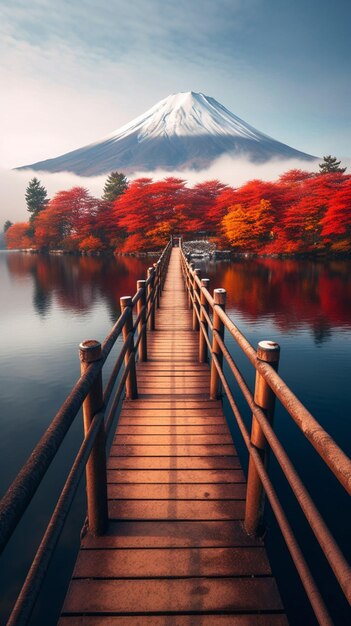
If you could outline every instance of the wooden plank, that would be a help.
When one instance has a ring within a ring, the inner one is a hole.
[[[130,470],[116,469],[118,470],[109,469],[107,473],[107,479],[108,483],[119,483],[148,484],[157,483],[158,485],[163,483],[192,484],[208,484],[212,483],[223,484],[243,483],[245,479],[242,469],[228,470],[215,469],[213,470],[181,470],[177,469],[159,470],[140,470],[134,469]]]
[[[134,548],[144,548],[209,547],[228,547],[263,546],[262,541],[258,538],[249,536],[244,532],[241,521],[237,520],[224,521],[220,520],[184,521],[124,521],[110,521],[107,534],[103,536],[95,536],[88,533],[82,538],[81,549]]]
[[[209,501],[193,500],[126,500],[120,501],[110,500],[108,504],[110,519],[155,520],[221,520],[234,520],[243,519],[244,511],[244,501],[236,500],[213,500]]]
[[[165,388],[160,385],[148,383],[149,384],[142,384],[138,385],[138,392],[140,397],[147,395],[151,398],[156,399],[163,395],[163,396],[167,396],[171,395],[177,398],[202,399],[207,397],[208,385],[202,385],[195,388],[190,388],[186,385],[178,386],[170,384]]]
[[[140,616],[136,615],[130,616],[71,616],[61,617],[57,626],[196,626],[288,626],[288,622],[285,616],[282,614],[271,613],[263,615],[256,614],[244,615],[234,615],[202,614],[194,613],[190,615],[146,615]]]
[[[142,456],[164,456],[168,457],[177,456],[202,456],[206,457],[213,456],[233,456],[233,446],[231,445],[178,445],[156,445],[152,446],[148,445],[118,445],[113,444],[111,447],[111,456],[129,456],[133,457]]]
[[[177,482],[165,484],[147,484],[147,488],[144,484],[108,484],[108,495],[109,499],[144,499],[144,498],[159,500],[177,499],[188,500],[230,500],[237,499],[244,500],[246,491],[246,483],[230,484],[208,484],[204,483],[196,484],[179,484]]]
[[[210,424],[202,423],[195,425],[162,425],[145,425],[143,424],[137,425],[130,423],[130,417],[128,422],[118,424],[116,432],[118,436],[125,435],[170,435],[174,434],[178,436],[181,435],[201,435],[205,434],[220,435],[227,435],[228,431],[226,425],[222,423],[218,424]]]
[[[198,409],[203,413],[208,410],[217,409],[221,410],[223,415],[223,410],[220,402],[208,400],[206,399],[201,401],[188,399],[158,399],[158,400],[147,398],[138,399],[133,402],[129,401],[124,403],[124,408],[133,410],[140,409],[144,410],[151,409]]]
[[[81,550],[73,573],[73,578],[149,578],[207,576],[219,577],[228,576],[265,576],[271,574],[269,563],[264,549],[255,547],[233,548],[219,548],[179,548],[171,549],[167,548],[147,549]]]
[[[128,407],[122,408],[120,418],[125,416],[129,417],[134,416],[169,416],[175,417],[179,416],[183,417],[192,416],[202,417],[204,421],[207,421],[209,417],[215,416],[216,417],[221,417],[224,422],[226,421],[222,411],[216,407],[202,408],[196,402],[196,405],[191,407],[187,406],[182,406],[182,403],[178,400],[174,399],[174,406],[163,406],[163,402],[159,398],[159,402],[146,402],[144,407],[139,405],[134,408]]]
[[[207,456],[199,457],[191,455],[183,457],[160,457],[152,456],[154,457],[110,456],[108,462],[109,469],[162,469],[166,470],[171,469],[236,469],[241,467],[239,458],[236,456]]]
[[[165,385],[168,384],[176,384],[180,385],[182,383],[190,386],[205,385],[209,385],[210,377],[204,374],[200,376],[191,376],[186,374],[180,373],[170,375],[165,373],[166,372],[162,372],[155,375],[151,373],[147,376],[143,374],[138,376],[138,383],[143,384],[151,382],[152,383]]]
[[[121,418],[120,416],[118,423],[119,427],[124,426],[129,426],[162,427],[171,427],[184,428],[198,426],[202,428],[213,426],[215,425],[219,427],[224,428],[226,424],[224,417],[215,415],[211,416],[198,415],[186,414],[175,415],[171,414],[165,415],[161,412],[147,412],[145,416],[139,413],[130,415],[130,417],[124,414]]]
[[[114,439],[114,445],[134,445],[138,446],[142,445],[157,446],[159,445],[164,446],[177,446],[185,444],[188,445],[214,445],[231,444],[232,440],[230,433],[222,434],[179,434],[175,432],[168,434],[123,434],[118,432]]]
[[[150,613],[165,612],[169,613],[221,611],[225,612],[281,610],[282,606],[274,579],[270,577],[256,578],[236,578],[206,578],[166,579],[150,580],[146,579],[136,580],[72,580],[64,606],[63,613],[134,613]]]

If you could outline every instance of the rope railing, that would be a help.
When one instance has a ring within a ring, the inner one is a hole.
[[[267,461],[269,450],[274,454],[347,600],[351,602],[351,569],[308,492],[272,427],[275,399],[278,399],[324,462],[347,492],[351,494],[351,461],[337,444],[293,393],[277,373],[280,349],[275,342],[261,341],[256,351],[225,312],[226,292],[222,289],[215,289],[212,297],[208,289],[209,280],[201,277],[201,271],[186,259],[180,242],[181,254],[181,265],[190,308],[193,312],[193,330],[199,330],[199,362],[204,362],[204,355],[209,354],[211,363],[210,397],[214,399],[225,393],[249,454],[249,463],[244,527],[249,534],[257,534],[263,521],[264,496],[267,496],[319,624],[329,626],[332,622],[325,605],[277,495],[267,470]],[[225,330],[229,333],[257,371],[254,395],[250,390],[226,344],[224,336]],[[252,413],[251,436],[246,426],[223,370],[223,360],[236,381]]]
[[[102,344],[94,340],[83,341],[80,346],[81,375],[57,414],[0,502],[0,553],[4,550],[46,474],[79,410],[83,407],[84,438],[57,502],[55,509],[10,616],[7,626],[24,626],[28,624],[53,554],[85,468],[86,474],[87,508],[87,520],[89,531],[98,535],[104,533],[107,525],[107,494],[106,443],[123,393],[129,398],[137,398],[136,360],[147,361],[147,329],[154,330],[156,311],[159,305],[172,247],[171,239],[154,265],[147,270],[147,280],[137,281],[137,290],[133,297],[120,298],[121,314]],[[122,336],[122,344],[111,374],[103,391],[102,376],[103,366],[116,342]],[[136,307],[136,319],[133,323],[133,312]],[[124,370],[119,379],[124,362]]]

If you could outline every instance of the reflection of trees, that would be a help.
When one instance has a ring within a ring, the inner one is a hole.
[[[332,337],[332,329],[326,317],[322,317],[319,319],[317,318],[313,326],[313,334],[316,345],[320,345]]]
[[[34,274],[34,288],[33,301],[33,305],[35,309],[41,316],[45,316],[49,310],[51,305],[51,298],[50,294],[46,290],[41,287],[40,282],[36,280],[36,276]]]
[[[262,317],[272,317],[281,330],[287,330],[304,327],[312,328],[316,343],[322,343],[330,337],[332,327],[351,326],[350,306],[351,298],[351,265],[349,261],[316,261],[289,259],[283,260],[268,258],[236,260],[231,263],[218,263],[217,266],[208,265],[208,273],[214,286],[223,286],[228,292],[229,304],[254,321]]]
[[[136,288],[136,280],[145,277],[146,268],[152,262],[146,258],[122,257],[115,258],[43,255],[39,254],[31,255],[21,253],[8,255],[7,261],[9,270],[13,277],[19,277],[32,276],[34,289],[33,302],[35,308],[40,315],[44,315],[48,310],[53,296],[60,307],[82,313],[89,311],[96,300],[101,299],[105,301],[110,312],[111,321],[115,320],[119,313],[119,298],[123,295],[134,295]]]
[[[333,327],[351,327],[350,305],[351,299],[351,262],[339,260],[325,261],[282,260],[269,258],[237,260],[230,262],[209,263],[203,273],[211,278],[212,288],[222,286],[228,291],[228,308],[233,307],[254,321],[270,316],[282,331],[305,327],[312,329],[317,344],[329,339]],[[136,280],[145,277],[146,269],[153,261],[147,258],[125,257],[110,258],[96,257],[30,255],[15,252],[7,257],[8,269],[14,277],[31,276],[34,286],[34,306],[40,315],[45,315],[53,298],[63,308],[85,314],[97,300],[103,300],[108,308],[112,323],[119,314],[119,298],[123,295],[133,295],[136,290]]]

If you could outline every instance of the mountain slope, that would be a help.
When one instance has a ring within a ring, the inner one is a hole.
[[[122,170],[125,174],[140,171],[150,171],[160,168],[165,170],[200,169],[208,167],[213,160],[224,154],[235,156],[244,156],[255,162],[263,162],[273,158],[294,158],[311,160],[315,158],[279,142],[257,130],[236,116],[214,99],[200,93],[186,92],[169,96],[138,117],[100,141],[55,158],[18,168],[54,172],[67,171],[86,176],[102,174],[115,170]]]

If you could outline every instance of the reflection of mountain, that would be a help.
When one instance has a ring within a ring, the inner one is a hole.
[[[229,307],[238,310],[252,321],[257,321],[262,317],[270,317],[281,330],[288,330],[302,328],[312,328],[316,343],[324,342],[330,335],[333,327],[351,327],[350,303],[351,299],[351,261],[334,260],[330,261],[289,260],[267,259],[240,260],[230,263],[219,263],[207,266],[212,285],[224,287],[228,292]]]
[[[21,276],[32,275],[34,287],[33,303],[39,315],[45,315],[53,298],[61,308],[75,311],[83,314],[91,309],[94,303],[100,299],[106,301],[113,322],[119,313],[119,298],[123,295],[133,295],[136,290],[136,281],[141,278],[145,278],[146,269],[151,263],[150,259],[140,259],[129,257],[119,257],[118,260],[107,258],[70,256],[30,255],[19,253],[15,253],[7,256],[8,269],[13,276]]]

